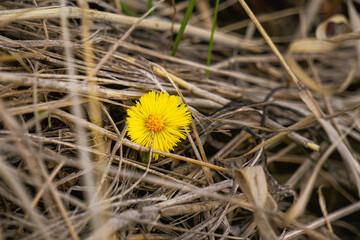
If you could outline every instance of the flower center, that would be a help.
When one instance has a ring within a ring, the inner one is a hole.
[[[162,130],[165,126],[165,122],[162,116],[156,115],[150,115],[147,120],[146,123],[146,128],[150,131],[152,131],[157,132]]]

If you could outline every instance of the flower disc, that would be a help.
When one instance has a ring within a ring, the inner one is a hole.
[[[178,96],[170,95],[164,92],[158,93],[154,91],[142,95],[135,105],[129,108],[127,111],[128,134],[133,142],[146,147],[151,147],[151,140],[152,132],[154,132],[153,149],[155,149],[168,152],[174,148],[181,140],[186,138],[186,132],[189,131],[189,125],[191,122],[191,116],[187,106],[183,104]],[[158,154],[154,154],[154,160],[158,158]]]

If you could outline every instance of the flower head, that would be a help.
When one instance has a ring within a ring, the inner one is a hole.
[[[152,133],[154,131],[153,145],[153,149],[168,152],[174,148],[181,140],[186,138],[186,132],[189,131],[189,125],[191,122],[191,116],[187,106],[181,103],[180,97],[163,92],[158,93],[152,90],[151,92],[147,93],[140,97],[136,104],[128,109],[127,112],[128,134],[133,142],[146,147],[151,147]],[[153,156],[156,161],[159,157],[158,154],[154,154]]]

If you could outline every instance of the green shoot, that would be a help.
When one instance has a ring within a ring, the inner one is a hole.
[[[186,11],[185,15],[178,33],[176,38],[175,41],[172,51],[171,55],[174,56],[175,56],[177,50],[181,40],[187,24],[190,17],[193,11],[196,1],[197,0],[190,0],[189,4]]]
[[[148,0],[148,8],[151,9],[149,8],[153,7],[153,0]],[[154,14],[153,10],[149,15],[150,15],[150,16]]]
[[[127,15],[135,17],[138,17],[138,15],[133,11],[125,4],[120,0],[120,4],[122,9]]]

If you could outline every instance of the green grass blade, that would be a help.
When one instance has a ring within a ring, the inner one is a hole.
[[[153,0],[148,0],[148,8],[151,9],[149,8],[153,7]],[[153,10],[149,15],[150,15],[150,16],[154,14]]]
[[[138,15],[133,11],[125,4],[120,0],[120,5],[122,9],[127,15],[135,17],[138,17]]]
[[[213,21],[211,33],[209,44],[207,60],[207,66],[209,66],[211,62],[212,51],[213,43],[213,39],[216,26],[218,13],[219,1],[220,0],[216,0],[216,4],[215,5]],[[209,77],[209,71],[206,71],[206,77]]]
[[[190,17],[193,11],[196,1],[197,0],[190,0],[189,4],[186,11],[183,21],[174,43],[171,55],[174,56],[175,56],[177,50],[181,40],[187,24]]]

